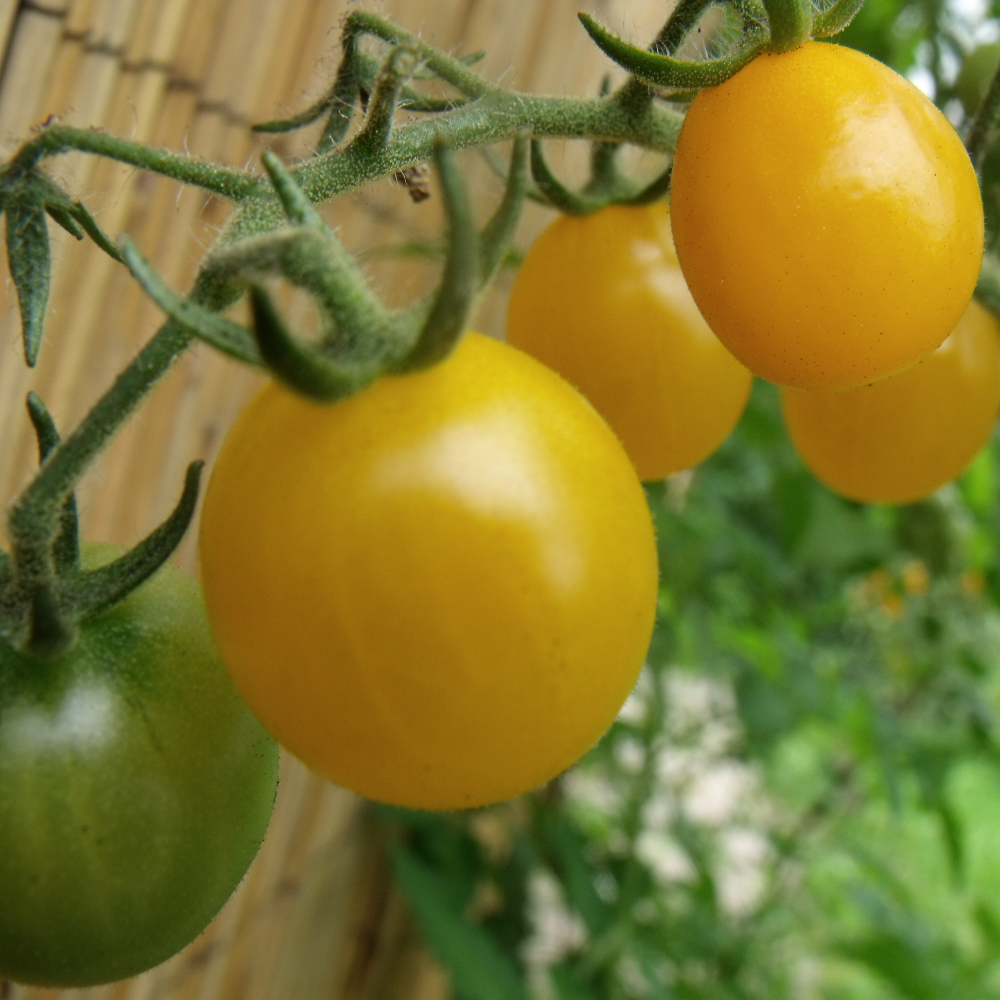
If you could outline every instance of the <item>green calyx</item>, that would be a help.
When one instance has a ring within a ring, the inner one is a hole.
[[[53,467],[48,461],[62,443],[54,422],[40,397],[30,392],[26,404],[37,438],[42,472],[15,505],[10,516],[12,553],[0,553],[0,640],[27,655],[42,659],[58,656],[73,646],[79,623],[113,606],[152,575],[167,560],[184,535],[196,508],[202,462],[192,463],[188,470],[181,498],[171,515],[138,545],[115,560],[95,570],[81,569],[76,500],[72,490],[59,482],[59,476],[46,475]]]
[[[762,52],[780,53],[796,48],[811,37],[829,37],[843,30],[862,6],[863,0],[838,0],[822,10],[814,10],[811,0],[732,0],[728,5],[711,0],[681,0],[659,36],[648,49],[641,49],[627,42],[586,13],[579,13],[579,19],[595,43],[613,60],[628,71],[636,81],[659,90],[666,96],[684,97],[684,92],[722,84]],[[740,22],[739,35],[728,51],[716,57],[696,60],[681,58],[678,53],[712,7],[726,7]]]
[[[203,274],[215,287],[229,289],[232,298],[249,289],[253,319],[253,329],[245,328],[169,291],[131,243],[124,243],[123,255],[134,276],[174,321],[187,327],[195,336],[244,361],[263,366],[296,391],[321,402],[334,402],[360,391],[384,373],[404,374],[433,364],[447,356],[464,331],[477,297],[496,272],[508,249],[527,189],[527,136],[515,137],[505,194],[490,222],[477,233],[462,177],[446,140],[435,145],[434,157],[448,224],[444,271],[436,292],[405,310],[387,310],[370,289],[359,266],[317,212],[294,176],[273,154],[265,154],[264,162],[287,223],[270,233],[223,245],[207,260]],[[295,337],[287,328],[264,285],[268,279],[281,278],[311,294],[324,327],[319,341],[311,344]]]

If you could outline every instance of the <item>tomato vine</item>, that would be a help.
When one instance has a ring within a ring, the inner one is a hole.
[[[79,587],[56,568],[51,551],[61,508],[81,473],[157,381],[196,338],[247,363],[266,366],[298,389],[317,398],[336,399],[360,390],[382,373],[407,371],[443,358],[463,330],[473,303],[504,255],[526,193],[573,212],[588,212],[609,202],[643,203],[662,195],[669,185],[669,171],[645,189],[620,174],[615,153],[625,143],[670,155],[676,146],[685,104],[694,89],[728,78],[758,52],[793,49],[804,37],[834,35],[858,10],[858,0],[841,0],[820,11],[799,0],[741,1],[730,6],[741,27],[731,52],[717,59],[688,61],[676,55],[712,4],[688,0],[677,7],[647,51],[631,46],[584,14],[580,20],[597,43],[632,75],[622,87],[592,98],[553,98],[507,90],[477,72],[472,59],[455,58],[383,18],[356,10],[344,20],[341,64],[328,92],[310,108],[288,120],[264,122],[257,130],[275,134],[325,119],[317,153],[291,169],[265,154],[267,178],[90,130],[50,124],[24,145],[0,172],[0,202],[6,214],[8,255],[21,306],[26,359],[34,364],[41,338],[50,271],[46,214],[80,239],[87,235],[128,267],[169,318],[78,426],[49,455],[38,475],[12,506],[9,523],[13,547],[0,604],[0,630],[6,641],[24,649],[42,643],[37,607],[49,607],[47,631],[71,635],[74,612],[65,594]],[[60,189],[40,169],[46,159],[73,151],[94,154],[154,172],[232,200],[236,208],[186,298],[168,289],[129,241],[111,241],[80,201]],[[449,251],[441,284],[433,295],[405,311],[388,311],[370,291],[357,265],[312,207],[376,179],[431,160],[436,163],[449,226]],[[475,232],[454,152],[514,139],[505,198],[484,231]],[[331,332],[317,349],[291,336],[259,282],[276,274],[312,293]],[[555,137],[588,139],[595,144],[593,181],[580,196],[566,190],[546,166],[540,142]],[[975,158],[989,137],[998,102],[996,85],[988,92],[968,139]],[[218,315],[249,288],[255,321],[251,331]],[[988,306],[1000,300],[991,260],[983,270],[982,295]],[[427,97],[419,84],[428,77],[451,89],[449,97]],[[150,544],[143,555],[148,571],[165,558],[166,547]],[[399,109],[419,115],[417,121],[396,122]],[[366,48],[366,38],[383,46],[380,58]]]

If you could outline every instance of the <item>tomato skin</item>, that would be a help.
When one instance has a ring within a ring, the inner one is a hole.
[[[56,661],[30,662],[6,647],[0,648],[0,789],[0,978],[46,986],[86,986],[120,979],[142,972],[171,956],[202,931],[240,882],[263,840],[273,805],[277,779],[277,747],[242,704],[220,664],[207,625],[197,584],[176,568],[166,567],[118,606],[83,625],[78,645]],[[107,559],[110,547],[90,548],[84,556]]]
[[[903,373],[871,385],[836,394],[782,390],[782,403],[786,426],[800,456],[817,477],[837,493],[859,501],[898,504],[919,500],[959,475],[989,438],[1000,408],[1000,326],[991,314],[974,299],[950,336],[932,354]]]
[[[561,216],[544,231],[530,249],[516,276],[508,307],[507,341],[550,367],[580,389],[620,437],[642,481],[657,480],[700,463],[726,439],[744,410],[753,377],[720,343],[700,315],[681,274],[673,248],[668,207],[661,203],[642,207],[610,206],[585,217]]]
[[[756,374],[780,385],[808,389],[839,389],[862,385],[902,370],[937,347],[958,322],[973,292],[983,254],[983,209],[976,177],[967,153],[951,125],[915,87],[893,71],[859,52],[827,43],[809,42],[789,53],[760,55],[724,84],[701,91],[692,104],[680,133],[672,180],[673,232],[682,269],[701,312],[725,345]]]
[[[632,467],[613,434],[588,404],[562,380],[520,351],[470,333],[446,362],[416,374],[385,379],[345,402],[321,407],[271,383],[245,409],[225,441],[206,493],[201,529],[202,575],[212,629],[236,685],[265,726],[294,754],[336,783],[380,801],[416,808],[464,808],[502,800],[550,780],[582,755],[609,725],[635,681],[650,639],[657,595],[657,562],[650,513]]]

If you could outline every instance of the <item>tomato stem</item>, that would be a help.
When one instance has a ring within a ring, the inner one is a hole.
[[[361,149],[369,149],[373,152],[382,149],[388,144],[403,84],[415,73],[419,56],[418,50],[414,46],[399,45],[389,50],[379,70],[368,104],[364,125],[351,143]]]
[[[77,569],[79,565],[79,538],[77,502],[72,492],[64,499],[60,515],[60,522],[52,553],[56,574],[63,574]],[[48,456],[60,443],[61,439],[53,419],[41,399],[33,392],[29,392],[27,399],[28,412],[36,433],[38,444],[40,465]]]
[[[331,402],[354,394],[375,380],[381,372],[380,358],[365,365],[357,365],[333,356],[324,356],[319,350],[294,338],[286,328],[277,310],[266,291],[260,285],[250,285],[250,296],[254,329],[260,354],[276,377],[302,395],[321,402]]]
[[[507,172],[504,196],[494,214],[479,235],[479,266],[478,285],[480,290],[489,285],[507,256],[529,187],[528,153],[530,139],[525,131],[515,136],[511,153],[510,166]]]
[[[713,86],[724,82],[762,51],[767,38],[764,28],[756,24],[750,24],[745,30],[740,44],[734,53],[728,56],[695,62],[641,49],[626,42],[589,15],[581,13],[578,17],[593,40],[607,55],[637,78],[647,84],[672,90]]]
[[[113,136],[96,129],[84,129],[55,124],[46,128],[22,147],[0,176],[0,187],[5,187],[22,177],[45,158],[71,151],[88,152],[167,176],[177,181],[199,187],[235,201],[245,198],[261,187],[261,179],[251,174],[216,164],[202,162],[194,158]]]
[[[811,0],[762,0],[767,13],[770,39],[766,47],[769,52],[780,53],[792,50],[807,41],[810,36],[812,28],[812,7]]]
[[[605,200],[577,193],[564,186],[550,169],[544,157],[541,143],[534,138],[531,142],[531,172],[538,189],[544,196],[549,204],[564,214],[576,216],[587,215],[601,208],[606,204]]]
[[[163,311],[166,315],[190,331],[197,337],[217,350],[249,365],[262,366],[263,362],[251,335],[244,327],[213,312],[192,299],[185,299],[171,290],[144,258],[133,242],[127,238],[122,239],[122,250],[124,261],[135,278],[150,297]]]
[[[187,470],[182,494],[175,508],[165,521],[136,546],[115,560],[96,569],[71,575],[62,581],[63,605],[75,623],[108,609],[123,599],[156,572],[172,554],[184,536],[196,509],[203,462],[197,461],[190,464]]]
[[[448,226],[448,239],[444,273],[428,314],[412,348],[395,369],[402,372],[414,371],[435,364],[449,354],[465,329],[479,286],[480,274],[478,236],[462,175],[446,142],[442,137],[435,147],[435,163],[446,210]]]

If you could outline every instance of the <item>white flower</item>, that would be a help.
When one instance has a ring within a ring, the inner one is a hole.
[[[772,854],[771,846],[766,837],[756,830],[741,827],[722,831],[720,838],[721,856],[716,876],[720,907],[731,917],[746,917],[755,911],[760,904],[767,886],[767,866]]]
[[[695,868],[685,852],[675,841],[664,833],[645,829],[637,839],[635,847],[636,856],[649,867],[655,879],[662,885],[673,883],[694,881],[697,876]]]
[[[521,957],[527,967],[528,979],[534,995],[546,999],[554,996],[554,989],[547,973],[548,968],[559,963],[570,954],[580,950],[587,942],[587,931],[579,916],[566,905],[560,884],[553,874],[538,868],[531,875],[528,882],[528,897],[527,914],[532,933],[522,946]]]
[[[684,813],[691,822],[709,826],[721,826],[733,818],[756,785],[755,775],[747,766],[736,760],[724,760],[695,775],[689,785],[683,800]]]

